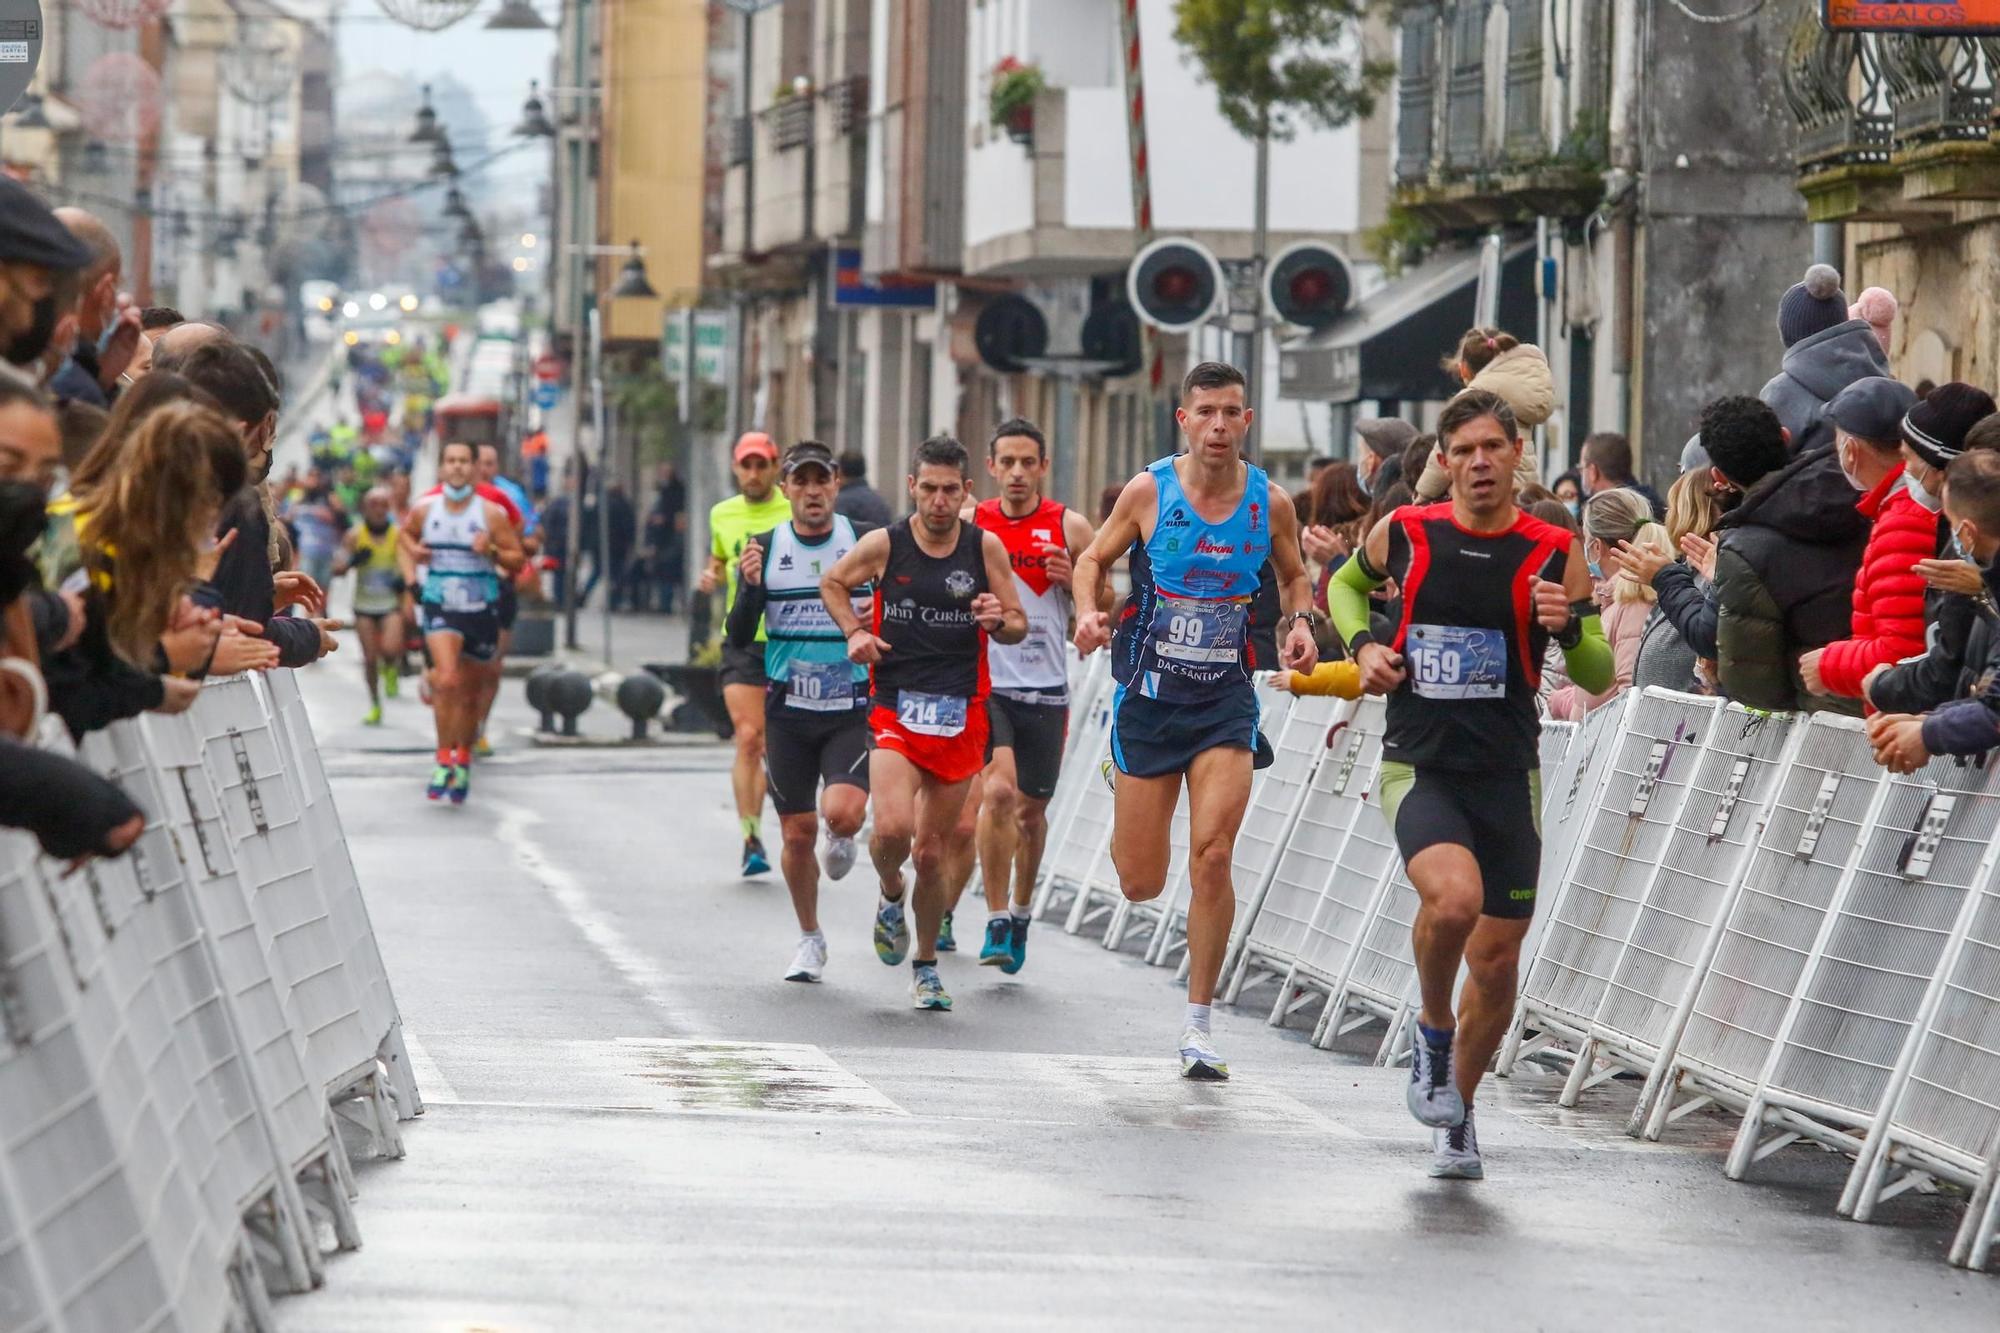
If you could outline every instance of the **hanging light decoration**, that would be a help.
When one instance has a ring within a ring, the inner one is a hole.
[[[615,298],[655,298],[659,294],[651,285],[646,273],[639,242],[635,239],[630,244],[631,253],[621,267],[619,278],[609,294]]]
[[[550,26],[539,14],[528,0],[503,0],[502,7],[484,24],[485,30],[504,31],[535,31],[548,30]]]
[[[513,134],[519,137],[548,138],[556,136],[556,127],[547,116],[544,104],[539,97],[539,81],[531,81],[529,96],[523,105],[521,122],[514,128]]]
[[[421,91],[421,102],[416,114],[415,128],[409,136],[409,142],[435,142],[441,134],[437,115],[432,103],[431,85],[423,84]]]
[[[440,31],[451,26],[467,16],[477,7],[479,0],[376,0],[377,5],[387,17],[411,29],[427,32]]]
[[[236,25],[236,40],[221,53],[218,64],[223,84],[234,97],[253,106],[270,106],[288,95],[297,83],[298,73],[292,45],[276,19],[239,15]]]
[[[442,211],[446,217],[463,220],[470,218],[472,215],[466,204],[462,193],[454,183],[445,194]]]
[[[96,58],[85,70],[74,95],[87,132],[96,140],[123,144],[136,143],[158,126],[162,107],[161,76],[140,56],[126,52],[116,52]]]
[[[439,137],[433,144],[433,156],[429,168],[429,174],[435,178],[453,178],[459,174],[453,155],[449,139],[441,129]]]

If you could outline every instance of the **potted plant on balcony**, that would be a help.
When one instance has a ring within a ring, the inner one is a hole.
[[[1034,99],[1046,84],[1038,66],[1022,62],[1012,56],[1006,56],[992,70],[989,108],[991,124],[1004,130],[1015,143],[1032,144],[1034,127]]]

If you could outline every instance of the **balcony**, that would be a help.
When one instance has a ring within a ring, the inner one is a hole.
[[[843,80],[817,92],[790,92],[759,113],[732,118],[726,133],[722,207],[723,235],[717,265],[728,269],[751,257],[790,251],[802,254],[825,243],[859,235],[864,197],[868,85],[864,77]],[[770,279],[783,282],[785,276],[774,271]]]
[[[1993,71],[2000,65],[2000,39],[1926,38],[1901,35],[1839,35],[1803,28],[1784,66],[1784,91],[1799,130],[1799,186],[1812,221],[1882,221],[1917,227],[1950,224],[1961,202],[2000,200],[2000,142],[1996,142]]]

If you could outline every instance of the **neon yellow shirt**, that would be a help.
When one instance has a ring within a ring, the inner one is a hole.
[[[719,502],[710,510],[711,555],[726,562],[724,619],[732,607],[737,593],[735,570],[738,557],[751,537],[774,528],[791,517],[790,503],[782,492],[775,488],[764,501],[753,503],[740,494]],[[765,639],[764,627],[760,621],[756,638],[760,642]]]

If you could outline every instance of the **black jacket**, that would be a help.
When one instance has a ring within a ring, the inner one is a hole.
[[[881,494],[864,481],[845,481],[835,497],[834,512],[857,523],[864,522],[877,527],[888,527],[894,520],[890,506]]]
[[[265,637],[279,648],[281,666],[294,668],[313,664],[320,655],[320,631],[309,620],[272,614],[275,589],[268,553],[269,523],[253,485],[238,494],[225,509],[218,532],[237,531],[235,541],[221,556],[211,581],[195,594],[197,604],[216,608],[263,626]]]
[[[1859,496],[1842,471],[1836,451],[1828,447],[1799,457],[1779,472],[1762,480],[1717,525],[1716,581],[1718,674],[1725,695],[1753,709],[1859,712],[1859,702],[1808,693],[1801,684],[1796,661],[1806,651],[1849,637],[1855,583],[1872,524],[1856,508]]]
[[[0,737],[0,825],[24,829],[34,834],[47,855],[61,860],[106,852],[105,841],[110,832],[142,812],[120,788],[76,761]]]
[[[60,401],[80,401],[107,411],[111,404],[111,396],[105,393],[98,382],[99,366],[96,348],[87,339],[79,338],[71,356],[62,364],[51,378],[48,387],[50,393]]]
[[[1875,677],[1868,690],[1868,701],[1881,712],[1923,714],[1949,700],[1965,696],[1973,675],[1966,664],[1983,660],[1997,612],[1990,596],[1970,597],[1932,590],[1926,594],[1926,654],[1894,664]]]
[[[66,650],[45,656],[42,667],[49,690],[51,711],[61,717],[73,738],[80,740],[87,733],[161,706],[166,695],[162,675],[135,667],[116,654],[109,640],[107,611],[102,595],[93,590],[85,595],[86,620],[77,642]],[[155,662],[157,668],[164,669],[164,662]]]
[[[1654,578],[1653,584],[1660,613],[1697,657],[1713,660],[1717,657],[1717,632],[1718,608],[1711,589],[1683,557],[1664,567]]]

